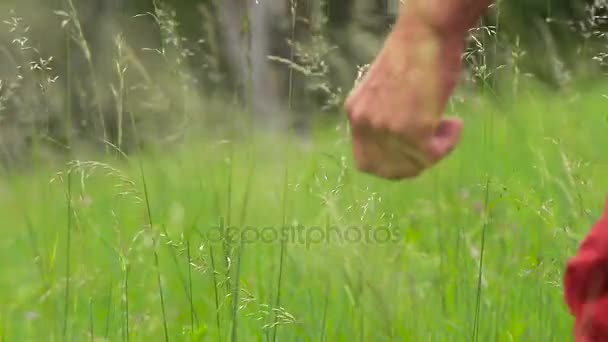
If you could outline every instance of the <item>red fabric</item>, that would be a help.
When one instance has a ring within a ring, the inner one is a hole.
[[[575,329],[574,333],[576,342],[608,342],[608,202],[603,216],[582,243],[576,256],[569,261],[565,276],[565,298],[571,312],[576,317]]]

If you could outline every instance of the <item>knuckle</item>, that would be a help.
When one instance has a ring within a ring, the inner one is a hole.
[[[350,121],[354,124],[362,124],[365,120],[365,111],[362,107],[357,105],[353,102],[347,104],[347,114]]]
[[[351,101],[349,97],[344,104],[344,108],[349,118],[354,109],[354,104],[353,106],[352,99]]]
[[[377,116],[373,115],[373,100],[363,92],[364,93],[358,92],[355,94],[350,96],[345,103],[345,107],[348,117],[352,124],[361,126],[365,125],[369,125],[373,122],[370,121],[377,119]]]
[[[348,114],[351,115],[351,113],[355,112],[357,108],[357,99],[355,95],[350,95],[347,99],[344,104],[344,106]]]

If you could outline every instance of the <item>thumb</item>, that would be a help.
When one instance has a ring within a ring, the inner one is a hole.
[[[442,119],[430,141],[430,154],[431,158],[434,162],[438,162],[451,153],[460,140],[464,124],[461,119],[453,118]]]

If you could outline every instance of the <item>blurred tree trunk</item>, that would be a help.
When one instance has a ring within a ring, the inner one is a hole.
[[[305,129],[310,124],[310,108],[319,107],[318,99],[311,95],[307,76],[301,73],[290,71],[290,67],[284,63],[269,62],[268,56],[274,56],[300,63],[297,56],[292,56],[294,47],[287,43],[291,40],[312,51],[319,46],[314,46],[313,36],[329,35],[329,44],[339,47],[340,52],[323,56],[335,71],[325,76],[330,81],[335,82],[345,89],[349,88],[357,73],[356,66],[368,63],[375,55],[380,47],[383,34],[388,31],[391,17],[388,13],[388,0],[344,0],[340,1],[302,0],[268,1],[242,0],[226,0],[219,3],[220,19],[224,40],[235,78],[236,90],[239,99],[251,106],[255,120],[267,127],[272,123],[275,128],[281,128],[287,125]],[[327,27],[319,28],[317,23],[325,19],[329,20]],[[295,122],[290,119],[290,112],[296,113]]]
[[[379,52],[385,34],[389,31],[392,19],[388,11],[387,0],[354,0],[352,16],[350,20],[349,39],[350,51],[357,62],[368,62]]]
[[[94,126],[95,136],[99,139],[103,138],[114,144],[114,140],[111,136],[114,131],[112,122],[111,107],[112,97],[109,86],[112,68],[114,48],[114,39],[116,35],[116,20],[121,8],[121,0],[91,0],[87,1],[73,1],[78,13],[78,19],[84,35],[82,43],[87,45],[91,55],[88,55],[82,45],[78,43],[80,37],[75,37],[75,42],[71,43],[72,50],[71,54],[72,68],[72,73],[75,77],[72,90],[75,102],[73,106],[77,113],[83,114],[87,113],[89,117],[79,121],[83,130],[88,131],[87,126]]]
[[[224,0],[219,6],[221,31],[224,36],[225,47],[236,82],[236,94],[240,100],[249,105],[254,117],[255,123],[267,128],[275,128],[280,129],[284,124],[286,119],[281,110],[282,106],[280,99],[284,98],[285,93],[280,91],[280,82],[276,71],[272,66],[268,57],[272,54],[273,26],[277,19],[276,15],[281,6],[274,2],[250,0]]]
[[[18,30],[9,32],[9,25],[0,34],[0,77],[5,85],[0,91],[0,150],[10,139],[15,152],[0,152],[9,155],[38,143],[39,137],[52,139],[54,146],[66,145],[68,137],[97,144],[104,138],[116,143],[119,128],[132,129],[129,114],[135,118],[137,130],[154,139],[187,127],[188,115],[196,112],[187,103],[187,95],[199,85],[203,101],[216,95],[235,94],[241,104],[253,113],[253,122],[262,127],[280,129],[293,124],[290,109],[294,112],[297,126],[308,127],[311,111],[318,111],[326,99],[317,86],[324,79],[335,89],[339,86],[345,95],[351,88],[361,66],[372,61],[394,19],[400,0],[156,0],[169,21],[162,30],[152,16],[135,14],[154,13],[153,0],[73,0],[83,37],[79,37],[71,18],[65,26],[60,25],[69,11],[68,0],[2,0],[0,4],[3,19],[20,21]],[[524,0],[518,1],[499,1],[482,23],[491,29],[485,30],[484,47],[477,51],[487,70],[502,69],[491,76],[508,81],[514,72],[533,73],[535,78],[560,87],[569,82],[571,70],[586,69],[592,79],[601,74],[591,58],[602,57],[601,66],[608,67],[605,54],[608,6],[599,0]],[[124,34],[128,68],[124,91],[129,103],[122,108],[124,122],[120,123],[121,99],[115,98],[112,87],[118,87],[116,36]],[[306,65],[308,58],[320,58],[329,68],[322,76],[294,71],[292,81],[286,60]],[[291,57],[292,47],[287,43],[292,36],[309,55]],[[52,56],[51,71],[30,71],[31,66]],[[40,91],[39,82],[48,75],[57,81]],[[291,4],[296,4],[297,22],[292,29]],[[241,116],[233,116],[224,121],[239,121],[243,127],[249,123]],[[329,20],[321,29],[315,26],[325,17]],[[166,37],[166,28],[178,32],[172,37]],[[314,56],[326,43],[331,49]],[[269,56],[280,56],[284,61],[269,60]],[[498,27],[498,36],[491,34],[492,27]],[[31,46],[27,49],[19,48],[21,42]],[[19,72],[27,76],[25,81],[19,80]],[[10,83],[19,85],[9,90]]]
[[[285,123],[286,119],[284,111],[280,109],[285,105],[280,99],[284,98],[281,89],[283,89],[279,83],[279,79],[276,70],[271,63],[269,57],[273,52],[272,45],[276,40],[276,29],[275,24],[282,19],[279,15],[280,6],[277,2],[269,1],[250,0],[249,4],[250,26],[250,40],[251,46],[250,51],[252,98],[251,100],[253,112],[257,114],[264,123],[274,128],[281,128]]]

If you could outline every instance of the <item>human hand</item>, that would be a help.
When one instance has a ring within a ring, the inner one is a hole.
[[[456,5],[465,6],[466,2],[453,0],[449,3],[457,20],[450,22],[434,13],[424,0],[419,7],[403,10],[394,31],[388,37],[384,47],[370,67],[368,72],[355,87],[345,103],[351,125],[354,157],[358,168],[365,172],[389,179],[403,179],[417,176],[449,155],[459,141],[464,124],[460,119],[442,117],[447,103],[459,80],[462,64],[461,56],[464,50],[464,41],[467,30],[464,25],[471,25],[471,19],[461,19],[472,17],[471,13],[461,14]],[[476,10],[479,14],[488,0],[476,0]],[[453,25],[453,30],[445,29],[447,25]],[[432,17],[438,18],[438,21],[430,21]]]

